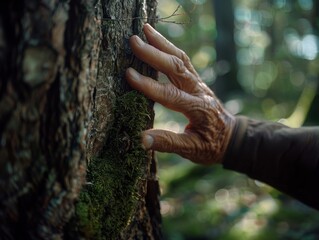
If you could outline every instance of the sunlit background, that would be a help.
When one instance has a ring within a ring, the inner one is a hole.
[[[214,0],[160,0],[157,29],[172,42],[187,53],[204,81],[215,90],[216,94],[224,103],[225,107],[235,114],[242,114],[255,118],[282,122],[292,127],[319,124],[318,69],[318,3],[313,0]],[[158,153],[159,173],[162,194],[161,207],[165,239],[175,240],[238,239],[319,239],[319,213],[264,184],[250,179],[243,175],[222,169],[220,166],[204,167],[193,164],[173,154]],[[155,127],[181,132],[187,123],[183,115],[164,109],[161,105],[156,105],[156,120]]]

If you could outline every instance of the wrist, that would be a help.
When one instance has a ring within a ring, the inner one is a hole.
[[[225,131],[223,135],[223,139],[221,145],[220,153],[215,161],[219,164],[223,164],[223,163],[225,156],[230,144],[231,144],[231,140],[235,131],[236,121],[236,117],[231,114],[227,112],[226,112],[224,117],[225,127]]]

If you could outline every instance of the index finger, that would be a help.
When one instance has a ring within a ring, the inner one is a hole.
[[[138,36],[135,35],[130,38],[130,44],[133,51],[136,56],[140,59],[159,71],[160,71],[167,75],[172,75],[172,73],[178,73],[178,72],[182,73],[186,71],[188,69],[186,69],[182,60],[177,57],[170,54],[164,52],[151,45],[148,44],[141,40]]]
[[[173,55],[181,59],[187,68],[189,70],[193,73],[197,74],[189,58],[185,52],[177,47],[169,41],[162,35],[154,29],[151,25],[147,24],[145,24],[143,29],[147,39],[150,44],[156,48],[168,54]]]

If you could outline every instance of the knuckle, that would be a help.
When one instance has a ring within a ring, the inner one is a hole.
[[[174,68],[174,72],[179,73],[184,73],[186,70],[184,62],[182,60],[175,56],[171,56],[171,62]]]
[[[169,100],[170,104],[169,102],[170,107],[174,107],[180,109],[187,109],[187,102],[184,95],[182,93],[177,87],[173,87],[164,92],[164,98]]]
[[[190,63],[190,59],[187,54],[183,51],[181,49],[181,59],[185,64],[189,64]]]
[[[169,134],[167,131],[164,135],[164,136],[166,139],[166,150],[170,152],[173,152],[174,150],[174,146],[173,148],[174,142],[176,142],[176,139],[171,135],[173,134]]]
[[[172,87],[170,88],[166,88],[166,91],[164,93],[166,99],[170,99],[170,100],[175,102],[177,98],[178,100],[180,97],[180,92],[176,87]]]

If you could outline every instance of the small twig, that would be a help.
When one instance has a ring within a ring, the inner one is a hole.
[[[184,15],[181,13],[177,13],[178,11],[181,7],[181,5],[178,5],[177,7],[171,15],[165,17],[159,18],[153,18],[137,17],[121,19],[103,18],[104,21],[131,21],[139,19],[142,20],[152,20],[156,22],[170,23],[175,24],[187,24],[183,22],[177,22],[173,20],[167,20],[173,17]]]
[[[179,16],[183,14],[179,14],[177,13],[181,6],[182,5],[178,5],[177,7],[172,14],[166,17],[160,18],[161,21],[163,21],[172,17]]]

